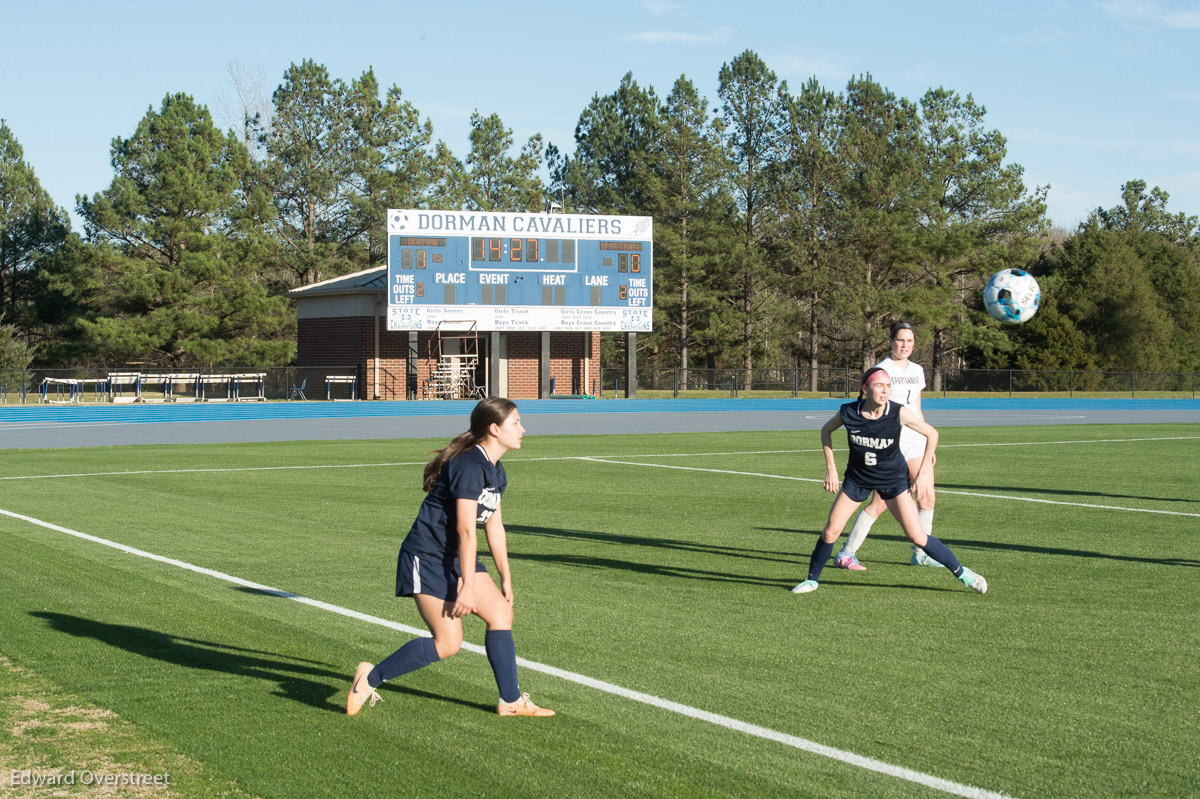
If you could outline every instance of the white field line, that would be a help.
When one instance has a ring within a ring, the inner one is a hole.
[[[817,743],[813,741],[679,703],[534,661],[518,658],[520,666],[603,692],[808,752],[861,768],[928,787],[948,794],[976,799],[1010,799],[1007,795],[962,784]],[[149,552],[1,508],[1,515],[150,560],[337,614],[412,635],[429,636],[428,632],[402,624],[247,580],[225,573]],[[464,641],[462,648],[477,654],[487,654],[484,647]]]
[[[0,476],[0,481],[53,479],[106,476],[206,473],[371,468],[383,468],[407,466],[424,466],[426,461],[414,462],[391,462],[344,464],[328,464],[152,470],[126,470],[122,471]],[[820,448],[725,452],[624,454],[585,456],[530,457],[510,456],[507,463],[582,460],[596,460],[604,463],[605,459],[711,457],[777,454],[800,454],[820,452]],[[1197,440],[1200,436],[1167,437],[1029,442],[1007,442],[940,445],[939,449],[977,447],[1035,446],[1104,443]],[[774,475],[761,475],[754,473],[736,473],[784,479],[803,480],[807,478],[785,478]]]
[[[273,471],[369,468],[375,468],[405,466],[424,466],[426,461],[414,462],[347,464],[292,465],[286,466],[235,467],[156,470],[130,470],[102,472],[68,473],[41,475],[20,475],[0,477],[0,481],[53,479],[91,477],[182,474],[205,473],[227,473]]]
[[[945,494],[1026,502],[1086,508],[1200,518],[1200,513],[1195,513],[1082,503],[1015,496],[952,490],[937,488],[938,494]],[[823,483],[823,479],[809,478],[761,473],[661,464],[641,463],[592,457],[580,457],[579,460],[619,465],[691,471],[757,477],[802,482]]]

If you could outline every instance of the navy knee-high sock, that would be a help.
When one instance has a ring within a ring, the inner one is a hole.
[[[962,574],[963,567],[955,555],[945,544],[935,537],[930,535],[923,549],[929,556],[947,568],[957,577]]]
[[[434,663],[440,659],[432,638],[418,637],[408,642],[374,667],[368,676],[368,684],[375,689],[384,682]]]
[[[515,646],[511,630],[490,630],[485,633],[485,650],[493,671],[501,699],[506,702],[515,702],[521,696],[518,684]]]
[[[817,544],[814,548],[810,561],[810,566],[808,575],[808,579],[815,581],[819,581],[820,574],[831,555],[834,545],[833,541],[828,543],[823,540],[823,536],[819,536]]]

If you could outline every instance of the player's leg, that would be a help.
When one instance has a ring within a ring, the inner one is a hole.
[[[886,500],[887,507],[900,523],[906,535],[913,544],[920,547],[933,559],[950,570],[953,575],[967,586],[980,593],[987,593],[987,584],[983,577],[973,572],[962,565],[952,551],[936,537],[927,534],[921,529],[916,503],[907,491],[902,491],[894,497]]]
[[[485,650],[496,681],[500,696],[497,711],[500,715],[553,716],[554,711],[536,706],[519,688],[514,640],[512,634],[513,613],[511,604],[495,584],[487,572],[477,573],[475,584],[476,604],[475,614],[485,622],[487,629],[485,636]]]
[[[832,504],[826,525],[818,539],[810,559],[808,578],[792,589],[792,593],[806,593],[816,590],[821,572],[832,553],[834,544],[848,522],[850,517],[865,497],[861,499],[852,499],[846,492],[847,487],[845,482]]]
[[[378,664],[360,663],[353,679],[347,701],[347,714],[355,715],[366,700],[370,698],[372,706],[379,698],[375,691],[384,682],[417,670],[458,653],[462,642],[462,629],[461,620],[450,615],[453,605],[453,601],[425,594],[415,594],[414,598],[419,612],[432,634],[432,638],[422,636],[410,640]]]
[[[902,433],[902,451],[905,458],[909,474],[910,484],[914,483],[923,459],[927,442],[926,438],[906,428]],[[920,525],[927,536],[932,534],[933,517],[936,498],[935,492],[932,488],[927,496],[918,502],[918,514]],[[910,561],[910,565],[938,567],[942,565],[927,555],[925,551],[914,544]]]
[[[860,510],[852,526],[846,542],[834,560],[835,567],[856,571],[867,569],[856,559],[856,554],[878,518],[886,509],[885,502],[874,492],[870,502]]]
[[[432,638],[419,637],[411,640],[379,664],[373,672],[370,681],[373,687],[377,687],[377,681],[385,682],[454,655],[460,650],[463,638],[461,618],[452,617],[453,600],[418,593],[414,598],[421,616],[432,634]]]
[[[422,617],[433,636],[413,638],[375,666],[366,662],[360,663],[356,670],[347,699],[347,713],[354,716],[368,698],[373,705],[379,698],[375,689],[384,682],[416,670],[453,655],[459,650],[462,640],[461,620],[451,615],[459,577],[455,567],[436,559],[424,558],[402,547],[398,556],[396,591],[398,596],[413,596]]]
[[[515,702],[520,696],[517,674],[515,650],[511,629],[513,620],[512,607],[487,574],[478,574],[476,580],[476,615],[483,619],[487,627],[485,635],[485,650],[494,673],[502,702]]]

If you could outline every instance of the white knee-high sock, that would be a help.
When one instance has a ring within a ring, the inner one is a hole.
[[[932,535],[932,529],[934,510],[918,509],[918,516],[921,527],[923,531],[927,536]]]
[[[853,525],[843,550],[851,554],[855,554],[864,541],[876,519],[868,514],[865,507],[859,513]]]

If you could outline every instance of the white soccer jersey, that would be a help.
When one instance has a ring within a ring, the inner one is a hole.
[[[907,368],[903,368],[889,357],[879,362],[877,366],[884,369],[890,376],[892,384],[890,399],[895,402],[912,408],[919,399],[919,394],[927,385],[923,369],[920,365],[911,361],[907,361]]]
[[[923,414],[919,407],[914,407],[919,400],[920,392],[927,386],[923,368],[910,360],[905,368],[887,356],[877,366],[884,369],[890,376],[892,384],[890,400],[916,411],[917,415],[923,418]],[[924,436],[906,426],[901,429],[900,444],[905,460],[914,460],[922,457],[925,450],[926,440]]]

